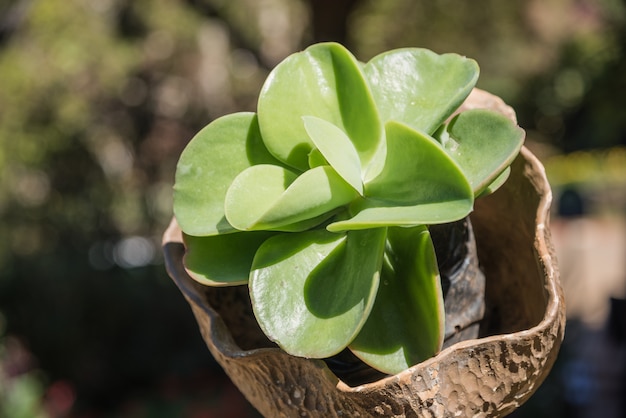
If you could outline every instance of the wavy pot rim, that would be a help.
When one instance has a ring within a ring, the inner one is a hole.
[[[514,299],[517,288],[496,290],[512,300],[500,302],[500,306],[516,305],[521,301],[522,307],[515,307],[512,316],[524,317],[524,310],[529,312],[526,318],[503,325],[503,331],[475,339],[458,342],[443,350],[439,354],[400,373],[374,382],[352,387],[337,378],[327,367],[323,361],[293,357],[276,347],[241,349],[219,314],[209,305],[203,294],[204,287],[187,276],[182,265],[182,234],[174,218],[162,237],[167,271],[191,306],[210,351],[250,402],[265,416],[504,416],[526,401],[544,380],[555,361],[563,337],[565,325],[565,306],[549,225],[552,194],[542,163],[524,146],[512,167],[511,179],[493,196],[479,199],[471,220],[477,227],[477,242],[486,234],[502,228],[488,226],[481,231],[480,222],[491,217],[491,213],[483,214],[491,204],[510,218],[511,231],[523,239],[510,239],[512,243],[524,241],[523,253],[532,252],[538,281],[533,286],[533,297],[543,302],[542,306]],[[461,109],[488,108],[499,111],[515,121],[515,113],[499,97],[475,88]],[[519,202],[529,206],[527,218],[514,213]],[[488,276],[487,280],[499,285],[498,278]],[[512,267],[504,265],[498,272],[508,272]],[[283,369],[287,363],[294,371]],[[529,322],[534,325],[519,327]],[[497,241],[490,249],[499,246]]]

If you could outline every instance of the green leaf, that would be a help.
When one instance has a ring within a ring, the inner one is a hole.
[[[329,165],[328,161],[326,161],[326,160],[320,151],[316,148],[310,151],[308,158],[309,164],[309,168],[313,168],[324,165]]]
[[[372,307],[378,286],[386,233],[385,228],[336,234],[322,230],[315,230],[293,234],[283,234],[271,238],[261,245],[254,260],[249,287],[255,316],[266,335],[291,355],[324,359],[337,353],[348,345],[360,330]]]
[[[504,184],[509,177],[511,172],[511,168],[507,167],[498,177],[477,195],[476,197],[482,197],[490,194],[494,192]]]
[[[444,202],[424,203],[407,206],[397,206],[385,202],[370,200],[362,200],[351,206],[351,211],[356,212],[354,216],[346,220],[342,220],[331,223],[327,227],[328,231],[335,232],[392,226],[399,226],[410,227],[423,224],[438,224],[456,221],[468,215],[472,209],[472,204],[465,199]]]
[[[361,177],[361,168],[358,154],[350,140],[344,132],[333,124],[322,119],[310,116],[303,117],[306,131],[315,145],[328,162],[342,178],[356,190],[359,194],[363,195],[363,185]]]
[[[379,288],[373,308],[361,331],[349,347],[351,351],[366,363],[379,370],[394,375],[437,354],[442,347],[444,336],[444,304],[436,258],[430,235],[425,226],[410,228],[388,228],[388,240]]]
[[[301,171],[308,169],[308,155],[314,145],[307,134],[302,120],[302,116],[314,116],[332,123],[344,131],[352,141],[359,155],[362,167],[368,167],[384,144],[382,140],[382,126],[370,91],[359,64],[349,51],[339,44],[331,43],[322,43],[314,45],[299,53],[293,54],[277,65],[268,77],[260,93],[258,104],[259,121],[265,144],[272,154],[289,165]]]
[[[446,54],[440,55],[426,49],[406,48],[389,51],[376,56],[365,65],[364,71],[370,86],[383,123],[392,120],[402,122],[420,131],[432,134],[464,101],[476,83],[480,69],[475,61],[456,54]]]
[[[492,111],[481,109],[476,109],[463,112],[451,120],[447,127],[447,135],[443,134],[439,139],[446,150],[462,168],[477,196],[498,177],[514,160],[522,146],[525,136],[525,132],[504,115]]]
[[[328,226],[329,231],[335,231],[387,226],[414,226],[418,225],[449,222],[463,218],[473,209],[473,192],[465,176],[459,167],[435,140],[398,122],[388,122],[386,126],[387,144],[387,151],[384,169],[378,177],[365,184],[365,199],[356,200],[349,209],[355,215],[351,218],[333,223]]]
[[[275,229],[319,217],[351,202],[357,195],[356,191],[349,185],[329,166],[319,166],[298,175],[289,170],[273,165],[257,165],[248,168],[235,178],[227,192],[225,200],[225,212],[227,220],[238,230],[252,230]]]
[[[180,156],[176,170],[174,190],[174,214],[182,230],[188,234],[198,236],[216,235],[222,233],[235,232],[234,228],[226,221],[224,211],[224,199],[228,188],[235,177],[245,169],[256,164],[282,164],[268,153],[261,139],[256,116],[252,113],[235,113],[215,120],[199,132],[186,147]]]
[[[259,231],[259,232],[236,233],[202,237],[191,236],[186,234],[183,235],[186,250],[184,258],[184,264],[187,271],[192,278],[202,284],[212,286],[227,286],[244,284],[248,282],[253,259],[259,246],[267,239],[277,233],[273,232]]]

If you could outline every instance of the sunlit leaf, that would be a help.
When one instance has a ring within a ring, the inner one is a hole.
[[[447,152],[451,155],[460,166],[470,182],[474,191],[478,195],[498,177],[512,162],[519,152],[525,137],[525,132],[504,115],[483,109],[476,109],[463,112],[456,116],[449,124],[445,133],[439,138]]]
[[[479,193],[476,197],[482,197],[490,194],[494,192],[504,184],[509,177],[511,172],[511,168],[507,167],[497,178]]]
[[[374,306],[364,326],[354,341],[349,346],[352,352],[372,367],[390,374],[395,374],[438,353],[442,346],[444,335],[444,305],[436,258],[430,235],[425,226],[410,228],[388,228],[388,240],[379,289]]]
[[[280,222],[275,225],[265,227],[261,229],[265,230],[279,232],[302,232],[317,227],[329,219],[341,212],[346,210],[342,208],[338,208],[326,212],[320,215],[302,220],[284,224]]]
[[[420,131],[432,134],[461,104],[470,93],[478,78],[479,68],[475,61],[456,54],[447,54],[439,55],[427,49],[407,48],[385,52],[375,57],[365,65],[364,69],[383,123],[392,120],[402,122]]]
[[[184,240],[186,251],[184,258],[185,268],[192,278],[200,283],[211,286],[228,286],[248,283],[252,261],[259,246],[268,238],[276,233],[260,231],[245,233],[241,232],[212,236],[198,237],[184,234]]]
[[[378,286],[386,228],[335,234],[321,229],[293,234],[283,234],[270,238],[261,245],[254,260],[249,286],[255,315],[265,334],[291,355],[319,358],[332,356],[346,347],[360,330],[371,309]]]
[[[376,178],[365,185],[365,199],[355,201],[350,209],[354,216],[349,219],[336,222],[328,226],[329,230],[334,231],[383,226],[413,226],[425,224],[449,222],[463,218],[473,209],[473,191],[460,168],[435,140],[400,123],[389,121],[386,125],[387,147],[386,161],[383,172]]]
[[[281,164],[272,157],[264,146],[260,136],[256,116],[252,113],[235,113],[215,120],[198,133],[186,147],[180,156],[176,170],[174,192],[174,213],[181,228],[187,234],[198,236],[215,235],[221,233],[236,231],[224,218],[224,201],[227,190],[233,179],[241,172],[252,165],[264,163],[273,164]]]
[[[289,170],[274,165],[257,165],[248,168],[235,178],[227,192],[225,200],[225,213],[229,223],[240,230],[250,230],[273,229],[319,217],[349,203],[359,194],[349,185],[329,166],[319,166],[298,175]]]
[[[351,218],[334,222],[328,225],[327,229],[334,232],[390,226],[404,226],[408,227],[423,224],[438,224],[450,222],[461,219],[469,214],[472,209],[471,200],[464,199],[442,202],[424,203],[406,206],[391,205],[386,202],[365,199],[352,206],[356,214]]]
[[[354,188],[359,194],[363,194],[363,185],[361,177],[361,167],[358,154],[350,140],[344,132],[329,122],[315,117],[305,116],[303,118],[306,130],[309,136],[326,160],[344,180]]]
[[[309,164],[309,168],[313,168],[324,165],[329,165],[329,164],[321,153],[317,148],[314,149],[310,151],[308,158]]]
[[[368,166],[382,146],[382,127],[370,92],[358,62],[343,46],[333,43],[324,43],[314,45],[299,53],[291,55],[275,67],[266,81],[259,96],[258,107],[259,122],[265,143],[269,150],[278,158],[301,171],[308,169],[308,154],[315,146],[304,129],[303,116],[314,116],[330,122],[344,131],[352,141],[358,153],[363,167]]]

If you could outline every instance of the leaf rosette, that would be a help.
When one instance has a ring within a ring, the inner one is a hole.
[[[198,133],[182,153],[175,173],[174,214],[184,233],[186,248],[185,265],[193,279],[210,286],[248,285],[254,313],[265,334],[290,354],[321,359],[337,354],[347,347],[362,360],[382,372],[396,373],[438,353],[443,343],[443,299],[434,249],[427,226],[460,220],[471,212],[475,197],[493,191],[507,179],[508,167],[521,147],[525,133],[503,115],[484,110],[469,110],[451,117],[473,89],[479,75],[476,61],[454,54],[439,55],[425,49],[411,48],[388,51],[362,64],[340,44],[322,42],[290,56],[273,69],[260,92],[256,113],[242,112],[218,118]]]

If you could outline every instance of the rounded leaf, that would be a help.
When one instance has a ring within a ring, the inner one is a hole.
[[[444,303],[436,257],[430,235],[425,226],[410,228],[388,228],[388,238],[379,289],[374,306],[365,324],[358,335],[349,347],[353,353],[366,363],[380,371],[391,374],[396,374],[409,367],[435,355],[440,351],[444,338]]]
[[[359,194],[363,194],[363,185],[361,177],[361,168],[358,154],[350,140],[344,132],[333,124],[322,119],[310,116],[303,117],[305,125],[305,129],[321,154],[324,158],[347,183],[351,185]],[[316,157],[309,155],[310,161]]]
[[[277,233],[264,231],[242,233],[241,232],[211,236],[199,237],[183,234],[186,251],[183,260],[186,270],[193,279],[202,284],[212,286],[227,286],[244,284],[248,282],[253,259],[259,246],[268,238]]]
[[[386,226],[413,226],[454,221],[467,216],[472,209],[474,195],[469,183],[461,169],[436,140],[403,124],[394,121],[386,123],[387,151],[384,168],[380,175],[365,185],[365,198],[355,201],[349,208],[354,217],[329,224],[328,229],[332,231],[359,229]]]
[[[343,350],[358,333],[371,310],[379,283],[379,277],[385,240],[386,229],[375,229],[336,234],[321,230],[316,230],[292,234],[282,234],[269,239],[261,245],[254,260],[249,286],[254,313],[264,333],[291,355],[315,358],[329,357]]]
[[[308,220],[322,218],[318,223],[322,221],[324,214],[332,215],[334,210],[351,202],[357,195],[356,191],[349,185],[329,166],[319,166],[298,175],[289,170],[273,165],[256,165],[245,170],[233,180],[225,199],[225,211],[227,220],[238,230],[260,230],[275,229]]]
[[[464,101],[476,83],[479,73],[478,65],[474,60],[455,54],[437,54],[427,49],[413,48],[405,48],[385,52],[373,58],[363,67],[383,123],[392,120],[404,123],[420,131],[432,134]]]
[[[185,233],[196,236],[216,235],[236,231],[225,219],[224,208],[224,201],[227,190],[234,178],[241,172],[247,168],[259,163],[280,164],[266,149],[261,139],[256,116],[252,113],[235,113],[215,120],[199,132],[184,149],[178,161],[175,177],[173,210],[177,221]]]
[[[511,168],[507,167],[496,179],[485,188],[476,195],[476,197],[480,197],[488,195],[494,192],[504,184],[509,177],[511,172]]]
[[[373,159],[383,144],[382,137],[382,126],[370,91],[358,62],[347,49],[337,43],[320,43],[312,46],[301,52],[291,55],[275,67],[268,77],[260,93],[258,104],[258,112],[261,130],[266,145],[272,154],[289,165],[301,171],[308,169],[308,154],[315,146],[306,131],[302,120],[302,116],[314,116],[332,123],[344,131],[352,141],[359,154],[362,167],[366,167]]]
[[[461,113],[453,118],[448,125],[446,130],[439,139],[446,150],[461,167],[476,194],[477,195],[495,181],[512,162],[522,147],[526,132],[507,117],[499,113],[483,109],[473,109]]]
[[[469,214],[472,209],[471,201],[464,199],[441,202],[427,203],[405,206],[398,206],[385,202],[362,199],[351,206],[351,211],[357,213],[349,219],[336,221],[326,226],[329,231],[335,232],[392,226],[399,226],[410,227],[425,224],[438,224],[451,222],[461,219]]]

